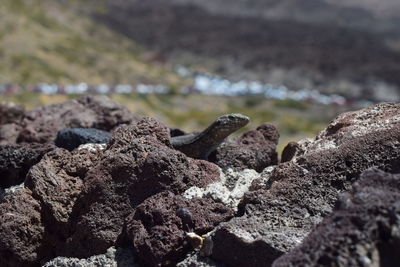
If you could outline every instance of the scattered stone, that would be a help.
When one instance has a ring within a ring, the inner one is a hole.
[[[40,161],[44,154],[53,149],[52,145],[28,145],[24,146],[20,145],[0,145],[0,188],[6,188],[15,185],[21,184],[25,179],[27,173],[32,166]]]
[[[400,179],[400,175],[392,175],[375,169],[364,172],[359,181],[355,183],[352,190],[341,197],[333,213],[325,218],[309,236],[304,240],[302,244],[274,262],[273,267],[283,266],[397,266],[400,262]]]
[[[111,138],[111,133],[102,130],[91,128],[65,128],[67,129],[60,130],[57,134],[55,141],[55,145],[59,147],[64,148],[70,151],[78,147],[83,144],[102,144],[107,143]]]
[[[125,219],[134,211],[135,207],[153,195],[163,191],[168,190],[180,195],[187,189],[192,186],[202,187],[219,180],[219,170],[217,166],[205,161],[188,158],[182,153],[170,148],[168,128],[154,119],[145,118],[135,124],[122,126],[116,129],[99,163],[88,172],[84,179],[84,187],[75,210],[76,223],[72,235],[66,240],[64,252],[66,256],[83,257],[103,253],[110,246],[118,245],[119,240],[123,240],[125,236],[124,227]],[[186,216],[187,212],[181,210],[182,214]]]
[[[171,192],[165,190],[164,192],[151,196],[138,206],[133,214],[127,221],[127,227],[128,235],[138,255],[140,262],[147,266],[175,266],[178,261],[181,260],[190,249],[188,242],[185,242],[186,236],[185,232],[190,232],[195,233],[199,236],[208,232],[221,222],[230,219],[233,215],[233,210],[228,208],[222,204],[216,203],[210,199],[195,199],[189,200],[180,196],[175,195]],[[190,211],[191,217],[181,216],[179,210],[183,208]],[[207,242],[206,237],[201,237],[201,251]]]
[[[94,266],[117,267],[140,267],[135,261],[132,250],[127,248],[120,248],[110,247],[105,254],[96,255],[89,258],[83,259],[76,258],[58,257],[46,263],[41,267],[72,267],[83,266],[81,267],[90,266]]]
[[[266,123],[261,125],[255,130],[248,131],[241,136],[235,139],[227,141],[217,148],[215,152],[210,156],[209,160],[215,163],[223,169],[232,168],[236,170],[253,169],[260,173],[265,168],[272,165],[276,165],[278,162],[278,158],[276,150],[276,147],[278,143],[279,135],[275,126],[268,123]]]
[[[139,117],[133,114],[126,108],[118,104],[107,97],[102,95],[92,95],[90,96],[85,96],[72,100],[60,103],[39,107],[33,110],[27,111],[24,118],[21,123],[22,128],[17,141],[29,143],[33,142],[42,143],[47,143],[52,142],[56,137],[58,131],[67,128],[94,128],[107,131],[110,131],[119,125],[132,123],[138,121]]]
[[[199,187],[192,187],[186,190],[183,194],[183,196],[189,199],[198,198],[210,198],[216,201],[224,204],[232,209],[237,210],[237,207],[244,195],[249,189],[255,179],[259,178],[261,175],[254,170],[249,169],[241,171],[234,171],[233,169],[229,169],[225,171],[221,171],[220,177],[220,181],[215,182],[210,184],[203,188]]]
[[[375,167],[392,172],[400,172],[400,104],[381,104],[366,109],[340,116],[330,124],[326,130],[315,139],[314,143],[309,141],[306,147],[300,142],[303,153],[295,156],[289,161],[276,166],[266,180],[266,184],[259,183],[256,187],[261,189],[247,193],[239,206],[239,216],[218,227],[213,235],[214,246],[212,258],[220,262],[234,266],[268,266],[277,258],[301,243],[303,239],[324,217],[331,213],[339,194],[350,189],[353,182],[357,180],[361,172],[371,167]]]

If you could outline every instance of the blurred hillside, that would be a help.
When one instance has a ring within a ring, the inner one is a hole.
[[[130,83],[134,82],[153,83],[162,83],[172,85],[180,84],[181,80],[175,73],[159,64],[155,63],[150,63],[143,58],[145,51],[129,39],[95,22],[89,17],[58,1],[46,0],[2,0],[0,11],[0,83],[11,83],[27,84],[45,82],[67,83],[86,82],[94,84],[103,83]]]
[[[176,88],[187,81],[173,71],[177,65],[183,65],[191,70],[218,74],[233,81],[250,80],[286,86],[291,90],[316,89],[326,94],[339,93],[349,98],[377,101],[398,101],[400,97],[400,2],[393,0],[360,0],[339,1],[325,0],[145,0],[2,0],[0,15],[0,83],[10,82],[24,84],[44,82],[69,83],[86,82],[92,84],[106,83],[110,84],[129,83],[162,84]]]
[[[399,42],[400,31],[398,25],[400,16],[394,11],[399,9],[400,4],[389,0],[380,1],[378,6],[369,1],[291,0],[172,0],[168,1],[158,0],[141,1],[137,0],[102,0],[103,8],[99,13],[92,8],[88,11],[90,15],[103,24],[154,51],[157,56],[156,60],[179,63],[199,69],[206,67],[220,74],[238,79],[256,79],[277,84],[283,84],[291,88],[316,88],[327,93],[339,92],[349,97],[365,97],[374,100],[400,100],[400,57]]]

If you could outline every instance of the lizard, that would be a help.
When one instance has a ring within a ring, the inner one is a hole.
[[[237,113],[233,113],[231,114],[227,114],[219,117],[208,127],[203,131],[199,133],[195,133],[172,137],[170,140],[173,147],[178,150],[190,157],[198,159],[203,159],[207,160],[208,157],[230,134],[247,125],[250,120],[247,116]]]

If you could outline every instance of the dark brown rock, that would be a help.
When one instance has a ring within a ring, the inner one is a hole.
[[[213,238],[214,244],[213,258],[224,263],[235,266],[269,266],[277,256],[286,252],[298,245],[314,226],[320,222],[324,217],[331,213],[339,194],[351,188],[352,183],[356,181],[361,172],[371,167],[375,167],[392,172],[400,172],[400,104],[381,104],[366,109],[342,115],[335,120],[313,141],[300,142],[302,154],[294,156],[291,161],[278,165],[272,172],[269,177],[263,177],[267,184],[256,187],[261,189],[246,194],[239,208],[242,215],[221,226],[217,229]],[[244,255],[254,255],[243,262],[243,257],[234,257],[239,250]],[[232,249],[232,253],[225,249],[227,243]],[[254,250],[258,251],[257,255],[252,254]],[[340,123],[344,117],[347,122]],[[333,127],[340,124],[342,127]]]
[[[205,234],[221,222],[227,220],[233,216],[233,210],[221,204],[216,203],[210,199],[193,199],[191,200],[175,195],[172,192],[166,191],[161,193],[154,195],[146,200],[138,206],[132,216],[128,219],[127,226],[128,235],[136,251],[140,261],[146,266],[175,266],[178,261],[190,250],[190,245],[185,240],[185,232],[194,232],[199,235]]]
[[[170,147],[168,129],[162,124],[151,118],[146,118],[134,125],[120,127],[114,131],[112,139],[99,164],[88,172],[84,180],[84,187],[76,208],[76,226],[73,233],[66,243],[65,254],[71,256],[84,257],[105,252],[107,248],[124,239],[123,227],[125,218],[132,213],[135,207],[149,197],[160,192],[168,190],[178,194],[192,186],[204,186],[219,179],[219,170],[217,166],[209,162],[191,159]]]
[[[304,240],[302,244],[274,262],[273,266],[374,266],[398,266],[400,259],[400,175],[392,175],[375,169],[364,172],[359,181],[355,183],[352,190],[341,197],[333,213],[324,219],[310,235]]]
[[[46,253],[42,242],[44,234],[44,227],[42,223],[40,203],[31,196],[30,190],[26,189],[22,189],[12,194],[6,195],[0,204],[0,266],[4,267],[27,266],[34,266],[38,264],[38,260]]]
[[[31,167],[32,166],[40,161],[44,154],[53,149],[52,145],[31,145],[27,146],[15,145],[0,145],[0,187],[4,188],[20,184],[25,180],[26,175]]]
[[[276,145],[278,144],[279,135],[275,126],[268,123],[266,123],[259,126],[257,129],[249,131],[237,138],[223,143],[210,157],[210,161],[214,162],[223,169],[230,168],[237,170],[242,170],[247,168],[254,169],[260,173],[266,167],[277,164],[278,160],[276,149]]]
[[[23,106],[10,102],[0,102],[0,125],[20,122],[23,118],[25,113],[25,110]]]
[[[111,100],[105,96],[97,95],[95,96],[86,96],[76,99],[60,103],[43,106],[27,112],[21,123],[22,129],[17,141],[30,143],[31,142],[45,143],[52,142],[55,138],[58,131],[65,128],[94,128],[109,131],[121,124],[134,122],[139,119],[126,108]]]

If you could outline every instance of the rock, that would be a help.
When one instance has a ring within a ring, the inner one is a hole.
[[[335,120],[313,141],[300,142],[300,152],[289,161],[276,166],[268,176],[265,184],[253,182],[258,190],[247,193],[239,206],[239,216],[218,227],[213,236],[214,246],[212,258],[220,262],[234,266],[270,266],[275,259],[301,243],[303,239],[324,217],[331,213],[339,194],[351,188],[352,183],[356,181],[361,172],[371,167],[375,167],[392,172],[400,172],[400,104],[381,104],[366,109],[342,115]]]
[[[40,161],[44,154],[53,149],[52,145],[31,145],[27,146],[15,145],[0,145],[0,188],[6,188],[15,185],[21,184],[25,179],[26,175],[31,167],[32,166]]]
[[[219,223],[227,220],[233,216],[233,210],[228,208],[221,204],[216,203],[210,199],[200,199],[196,198],[191,200],[175,195],[172,192],[166,191],[148,198],[141,204],[136,209],[132,216],[127,220],[127,230],[129,238],[133,244],[140,261],[146,266],[175,266],[176,263],[183,258],[190,249],[190,245],[185,240],[185,232],[195,232],[200,235],[206,233],[211,230]]]
[[[224,172],[221,171],[220,177],[221,177],[220,181],[215,182],[210,184],[203,188],[194,186],[186,190],[183,194],[183,196],[189,199],[198,198],[210,198],[231,208],[236,211],[239,203],[245,194],[249,189],[255,179],[259,178],[260,174],[253,170],[249,169],[241,171],[236,171],[229,169]]]
[[[63,149],[57,149],[46,154],[40,162],[31,168],[28,174],[25,182],[25,186],[32,190],[32,194],[34,198],[40,201],[43,212],[43,219],[48,226],[47,230],[57,235],[54,246],[58,248],[63,246],[66,238],[71,234],[72,222],[70,217],[83,187],[83,179],[90,168],[91,169],[101,157],[103,152],[100,150],[96,151],[83,149],[79,150],[75,150],[71,153]]]
[[[265,168],[272,165],[276,165],[278,161],[276,146],[278,143],[279,135],[275,126],[266,122],[254,130],[249,131],[237,138],[226,142],[216,149],[216,151],[210,156],[209,160],[215,163],[223,169],[232,168],[236,170],[253,169],[260,172]]]
[[[41,267],[60,267],[83,266],[92,266],[123,267],[138,267],[140,266],[136,263],[131,249],[110,247],[105,254],[96,255],[86,259],[71,258],[63,257],[58,257],[46,263]]]
[[[205,161],[191,159],[170,147],[168,129],[156,120],[149,118],[145,118],[135,124],[121,126],[115,130],[106,150],[99,163],[88,172],[84,179],[84,186],[77,205],[75,217],[76,221],[73,233],[68,239],[64,250],[65,256],[84,257],[102,253],[111,246],[117,245],[125,239],[125,234],[123,230],[125,219],[133,212],[135,207],[149,197],[160,192],[167,190],[180,194],[192,186],[203,186],[219,180],[219,170],[217,166]]]
[[[6,124],[0,125],[0,145],[5,145],[10,144],[8,145],[13,145],[17,143],[18,136],[21,130],[21,126],[19,124],[15,123],[9,123],[11,124]]]
[[[31,142],[46,143],[52,142],[56,137],[58,131],[67,128],[93,128],[110,131],[121,124],[136,122],[139,118],[133,114],[126,108],[116,103],[105,96],[99,95],[93,95],[91,96],[85,96],[72,100],[40,107],[30,111],[27,111],[25,116],[21,123],[22,128],[17,141],[31,143]]]
[[[0,125],[20,122],[23,118],[25,114],[25,110],[23,106],[10,102],[0,102]]]
[[[225,267],[226,265],[219,263],[216,262],[209,258],[199,256],[199,254],[197,253],[191,253],[182,261],[180,262],[175,266],[180,267]]]
[[[43,223],[41,217],[41,210],[40,203],[32,197],[30,190],[26,189],[22,189],[13,194],[7,194],[0,204],[0,266],[4,267],[27,266],[34,266],[37,262],[46,252],[46,246],[42,243],[45,234]]]
[[[107,143],[111,138],[111,133],[97,129],[91,128],[68,128],[58,131],[57,136],[55,140],[55,145],[59,147],[64,148],[68,150],[72,150],[78,147],[83,144],[94,143],[100,144]]]
[[[364,172],[359,181],[355,183],[352,190],[341,197],[333,213],[325,218],[300,245],[274,262],[273,266],[320,266],[324,265],[339,266],[397,266],[400,261],[400,175],[392,175],[375,169]]]

